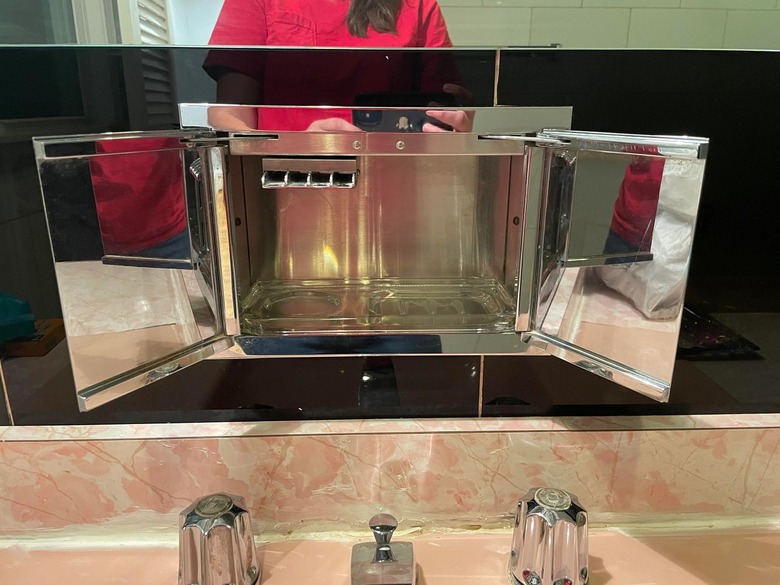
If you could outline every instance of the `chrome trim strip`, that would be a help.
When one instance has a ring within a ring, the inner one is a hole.
[[[660,402],[667,402],[669,398],[670,383],[633,369],[565,341],[538,331],[532,331],[528,342],[538,347],[538,342],[554,346],[559,352],[546,348],[547,353],[560,357],[573,364]],[[576,356],[584,359],[576,360],[568,356]]]
[[[230,212],[229,199],[225,179],[225,166],[224,147],[208,148],[208,168],[210,172],[211,184],[208,194],[214,219],[214,252],[216,285],[222,290],[216,292],[221,299],[220,310],[226,335],[236,335],[240,331],[238,315],[239,314],[236,281],[232,263],[233,249],[234,245],[231,234],[232,216]]]
[[[135,390],[181,369],[187,367],[228,348],[232,345],[232,338],[220,337],[196,345],[162,359],[140,367],[133,370],[129,373],[119,375],[77,392],[77,399],[80,412],[86,412],[132,392]]]
[[[707,138],[698,137],[655,135],[591,132],[550,129],[546,129],[536,134],[539,139],[557,140],[574,149],[586,149],[595,151],[618,152],[624,152],[628,154],[637,154],[654,155],[668,157],[705,159],[709,142]]]

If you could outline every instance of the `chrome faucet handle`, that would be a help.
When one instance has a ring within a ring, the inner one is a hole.
[[[179,585],[255,585],[260,582],[261,572],[256,553],[250,515],[243,498],[223,493],[217,493],[200,498],[180,513],[179,550]]]
[[[395,561],[392,548],[390,545],[390,541],[394,532],[398,525],[396,518],[389,514],[378,514],[369,519],[369,526],[373,533],[376,543],[376,548],[373,562],[390,562]]]
[[[352,585],[414,585],[416,581],[417,568],[415,562],[412,543],[408,542],[390,542],[393,534],[398,525],[396,518],[389,514],[377,514],[370,519],[368,524],[374,536],[375,543],[365,542],[354,545],[352,550],[351,571],[351,579]]]
[[[513,533],[509,565],[510,582],[514,585],[586,585],[588,579],[587,513],[572,494],[556,488],[543,487],[531,489],[518,503]]]
[[[383,514],[374,515],[369,521],[369,526],[374,535],[377,545],[385,545],[389,544],[393,534],[398,525],[396,518],[389,514]]]

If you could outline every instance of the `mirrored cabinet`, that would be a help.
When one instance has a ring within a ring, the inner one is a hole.
[[[125,133],[37,138],[34,143],[79,405],[86,411],[207,358],[246,359],[323,355],[553,355],[662,402],[668,399],[707,148],[706,138],[596,133],[568,130],[567,108],[474,108],[472,132],[419,132],[427,116],[424,108],[371,108],[338,111],[359,131],[294,132],[270,124],[257,131],[233,131],[216,123],[225,112],[251,106],[180,105],[182,128],[174,132]],[[315,117],[329,114],[321,108],[292,108],[285,114]],[[260,121],[273,119],[273,112],[252,106]],[[561,120],[556,130],[543,123],[557,114]]]

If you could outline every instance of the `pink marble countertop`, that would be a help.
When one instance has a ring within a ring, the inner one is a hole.
[[[591,585],[743,585],[780,583],[780,531],[749,529],[629,534],[616,530],[594,530],[589,535]],[[65,546],[49,547],[33,540],[0,548],[0,579],[4,585],[55,581],[60,585],[130,585],[174,585],[177,581],[178,557],[176,547],[147,545],[129,546],[108,545],[92,548]],[[401,539],[413,542],[419,568],[418,584],[425,585],[505,585],[510,534],[485,534],[430,535]],[[335,540],[290,540],[264,544],[258,547],[258,556],[263,568],[263,583],[270,585],[296,585],[307,582],[340,585],[349,585],[350,551],[355,541]]]

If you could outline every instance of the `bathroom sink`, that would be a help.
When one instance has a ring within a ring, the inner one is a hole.
[[[592,530],[589,536],[590,564],[590,585],[746,585],[752,583],[780,583],[780,531],[751,529],[644,532],[633,535],[621,530]],[[117,543],[98,547],[82,547],[77,543],[26,538],[15,543],[0,543],[0,572],[4,585],[54,581],[58,585],[173,585],[177,583],[178,553],[174,542],[166,545]],[[504,585],[508,583],[506,572],[510,533],[501,531],[492,533],[404,535],[404,539],[413,541],[420,571],[418,583],[425,585]],[[268,543],[258,547],[258,558],[263,567],[263,583],[270,585],[297,585],[304,582],[340,585],[349,585],[350,552],[355,540],[345,538],[326,540],[292,540]]]

